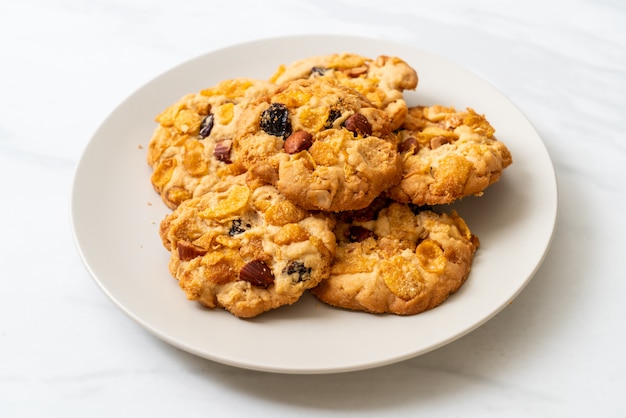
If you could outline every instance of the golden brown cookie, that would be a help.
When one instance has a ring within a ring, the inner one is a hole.
[[[404,90],[412,90],[416,88],[418,81],[417,72],[403,60],[397,57],[381,55],[374,59],[369,58],[353,53],[341,53],[310,57],[280,67],[271,80],[278,84],[298,79],[315,78],[333,78],[345,85],[358,91],[362,94],[376,107],[385,111],[388,116],[393,130],[399,128],[407,113],[407,106],[403,96]]]
[[[471,232],[463,220],[454,212],[450,215],[381,199],[377,199],[372,206],[364,210],[340,214],[334,231],[337,239],[337,249],[330,276],[311,291],[319,300],[337,307],[373,313],[390,313],[400,315],[413,315],[438,306],[459,289],[468,277],[475,252],[479,244],[478,240]]]
[[[169,208],[174,209],[183,201],[204,193],[223,177],[240,174],[244,171],[242,167],[232,163],[230,154],[236,122],[243,104],[273,90],[275,86],[268,82],[245,78],[224,80],[213,87],[194,94],[188,94],[157,116],[156,120],[159,124],[149,143],[147,159],[153,170],[151,181],[155,189]]]
[[[436,105],[431,107],[418,106],[411,108],[402,128],[398,133],[399,147],[403,161],[403,174],[401,182],[388,191],[389,196],[400,202],[410,202],[417,205],[427,205],[446,204],[469,195],[480,195],[490,185],[499,179],[503,170],[512,163],[511,154],[507,147],[494,136],[494,129],[484,117],[473,110],[458,111],[453,108]]]
[[[374,107],[364,96],[331,78],[318,78],[307,80],[297,80],[284,84],[274,93],[247,105],[241,114],[233,146],[235,161],[276,186],[285,196],[304,208],[312,210],[339,211],[358,209],[366,206],[383,191],[399,181],[401,172],[401,163],[397,150],[396,137],[392,134],[386,113]]]
[[[185,201],[161,222],[160,233],[164,246],[171,252],[169,269],[190,300],[194,300],[209,308],[223,307],[237,317],[248,318],[297,301],[304,291],[315,286],[328,276],[335,245],[331,219],[315,215],[293,204],[270,185],[253,188],[246,185],[242,175],[216,184],[212,190],[199,197]]]

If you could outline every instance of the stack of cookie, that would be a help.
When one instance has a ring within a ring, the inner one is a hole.
[[[403,91],[417,88],[417,72],[400,58],[384,56],[373,59],[354,54],[345,53],[307,58],[279,68],[270,81],[244,78],[225,80],[211,88],[185,96],[157,116],[158,125],[149,144],[148,161],[153,170],[151,182],[165,204],[174,211],[161,222],[160,236],[171,255],[169,269],[189,298],[209,307],[221,307],[244,319],[295,302],[308,290],[323,302],[338,307],[366,312],[411,315],[436,307],[458,289],[468,277],[478,240],[456,212],[435,211],[431,206],[450,203],[465,196],[481,194],[512,161],[510,152],[494,135],[494,129],[483,116],[470,109],[459,111],[445,106],[407,107]]]

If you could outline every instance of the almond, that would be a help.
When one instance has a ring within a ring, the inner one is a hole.
[[[452,142],[451,138],[444,136],[434,136],[430,141],[430,145],[431,149],[435,149],[440,147],[441,146]]]
[[[404,153],[406,152],[412,155],[417,153],[419,146],[418,142],[414,137],[410,137],[405,140],[399,145],[399,152]]]
[[[178,242],[177,246],[179,258],[182,261],[189,261],[195,258],[200,256],[204,256],[208,251],[202,248],[195,245],[190,242],[182,240]]]
[[[214,155],[217,160],[227,163],[231,163],[230,157],[230,153],[232,146],[232,140],[223,140],[216,143],[214,150]]]
[[[294,154],[301,151],[306,150],[312,146],[313,140],[312,135],[305,131],[300,130],[293,133],[285,140],[284,147],[285,151],[289,154]]]
[[[265,262],[260,260],[254,260],[244,265],[239,274],[240,279],[248,282],[257,287],[266,288],[273,284],[274,280],[274,276],[272,272]]]
[[[344,127],[348,130],[354,133],[354,136],[360,135],[364,136],[368,136],[372,134],[372,128],[367,118],[363,114],[356,113],[347,118],[344,123]]]

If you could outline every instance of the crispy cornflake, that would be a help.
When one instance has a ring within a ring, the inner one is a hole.
[[[192,135],[196,135],[199,131],[203,120],[204,120],[204,116],[200,115],[193,111],[188,109],[182,109],[176,116],[174,121],[174,125],[180,132]]]
[[[279,78],[285,71],[286,70],[286,66],[284,64],[280,64],[275,73],[271,76],[269,81],[273,83],[277,83],[276,82]]]
[[[165,159],[160,162],[151,176],[151,180],[155,188],[159,191],[169,182],[171,178],[177,163],[175,159]]]
[[[305,91],[301,89],[293,89],[285,91],[276,94],[271,100],[275,103],[280,103],[290,108],[294,108],[303,106],[308,103],[312,96],[310,92]]]
[[[291,223],[287,224],[275,235],[273,240],[275,244],[280,245],[287,245],[296,242],[300,242],[308,240],[310,236],[308,232],[297,223]]]
[[[245,209],[252,193],[248,187],[240,185],[236,185],[231,188],[228,191],[213,207],[209,207],[199,213],[199,216],[210,219],[222,220],[238,214]]]
[[[442,273],[445,267],[446,262],[446,258],[442,249],[436,241],[430,239],[426,239],[419,244],[416,249],[416,254],[421,264],[426,271],[433,273]]]
[[[174,203],[176,206],[186,200],[190,199],[192,196],[190,192],[184,188],[177,186],[173,186],[165,191],[165,199],[168,201]]]
[[[271,206],[266,210],[265,215],[266,220],[269,224],[277,226],[282,226],[293,223],[299,222],[308,216],[308,212],[287,200],[283,200]]]
[[[201,265],[205,267],[203,270],[204,276],[210,282],[222,284],[230,282],[237,278],[237,273],[243,265],[243,261],[236,250],[225,250],[221,252],[208,252],[201,260]]]
[[[457,212],[453,210],[451,214],[451,216],[453,220],[455,225],[458,229],[461,235],[465,238],[469,240],[471,240],[476,237],[471,233],[471,232],[465,221],[459,216]]]
[[[316,141],[308,150],[315,164],[330,166],[332,166],[338,163],[341,146],[341,141]]]
[[[215,109],[215,114],[220,124],[225,125],[231,122],[233,118],[234,114],[234,109],[235,105],[231,101],[220,106]]]
[[[204,157],[204,147],[202,143],[197,141],[189,141],[184,143],[183,148],[183,166],[190,175],[197,177],[207,174],[209,168],[207,160]]]
[[[384,283],[391,291],[395,295],[404,300],[410,300],[418,296],[423,286],[421,282],[423,280],[418,269],[413,264],[409,262],[401,256],[395,256],[390,259],[381,261],[381,269],[385,272],[384,277]]]
[[[336,259],[342,260],[342,262],[333,264],[331,268],[331,275],[357,274],[365,272],[372,272],[376,266],[380,261],[379,257],[374,253],[376,246],[376,242],[373,238],[369,238],[361,242],[348,244],[337,247],[336,252]]]
[[[331,56],[328,62],[328,67],[341,70],[361,67],[372,61],[365,57],[359,55],[353,54],[339,54]]]
[[[302,126],[303,127],[310,131],[315,132],[322,130],[325,124],[328,119],[328,111],[321,107],[309,107],[302,109],[299,113],[299,119]]]
[[[222,95],[228,98],[232,99],[241,97],[245,95],[246,90],[253,86],[253,81],[246,79],[234,79],[230,80],[226,80],[221,82],[213,88],[205,89],[200,92],[201,95],[208,97],[218,95]]]

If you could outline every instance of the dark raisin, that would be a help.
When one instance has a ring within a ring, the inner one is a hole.
[[[341,116],[341,111],[337,109],[333,109],[331,108],[329,112],[329,114],[324,126],[325,129],[329,129],[333,127],[334,122]]]
[[[316,66],[311,68],[311,75],[318,75],[323,76],[328,70],[328,68]]]
[[[279,137],[286,137],[290,135],[292,131],[291,124],[289,118],[289,111],[285,105],[278,103],[272,103],[270,107],[263,112],[260,118],[260,126],[262,130],[271,135]]]
[[[349,226],[349,237],[350,241],[355,242],[360,242],[374,235],[373,231],[363,227],[355,225]]]
[[[249,224],[243,224],[243,221],[240,219],[234,219],[231,224],[231,227],[228,233],[230,237],[240,234],[244,232],[252,226]]]
[[[290,275],[297,274],[296,282],[300,282],[304,281],[309,280],[311,271],[311,267],[306,267],[302,261],[289,261],[288,263],[282,271],[283,274]]]
[[[209,136],[213,127],[214,123],[214,115],[211,113],[205,117],[200,126],[199,136],[203,139]]]

